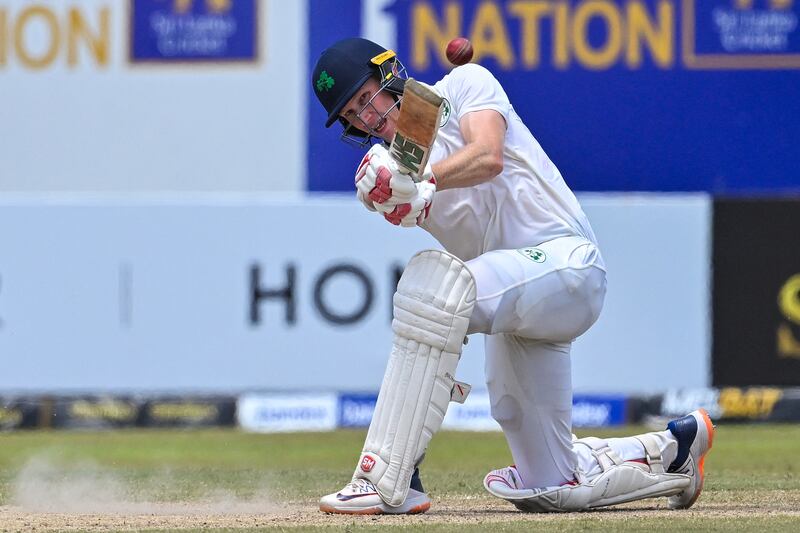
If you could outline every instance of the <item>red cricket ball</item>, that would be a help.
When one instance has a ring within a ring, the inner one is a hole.
[[[463,37],[457,37],[449,42],[446,48],[446,57],[453,65],[463,65],[469,62],[473,56],[473,48],[471,42],[467,39]]]

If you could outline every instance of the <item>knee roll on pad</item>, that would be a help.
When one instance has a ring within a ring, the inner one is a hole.
[[[421,461],[431,437],[439,430],[453,392],[456,369],[476,297],[475,281],[463,261],[445,252],[427,249],[412,258],[401,276],[394,299],[393,346],[365,444],[354,476],[368,479],[374,483],[382,499],[389,505],[398,506],[405,501],[415,466]]]

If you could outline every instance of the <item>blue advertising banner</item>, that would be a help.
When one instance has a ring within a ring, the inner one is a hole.
[[[515,108],[575,191],[705,191],[717,194],[780,194],[800,191],[800,152],[795,144],[800,135],[800,2],[789,0],[510,0],[344,0],[331,5],[323,0],[311,0],[309,73],[321,51],[341,37],[361,35],[397,51],[412,76],[432,84],[451,70],[443,52],[449,40],[459,35],[471,39],[475,51],[473,61],[488,67],[502,83]],[[362,154],[338,142],[339,126],[324,130],[324,114],[309,85],[309,189],[313,191],[351,191],[353,170]]]
[[[377,401],[377,393],[348,394],[347,393],[339,395],[338,414],[338,427],[347,428],[355,428],[368,427],[371,421]]]
[[[624,425],[627,421],[626,414],[627,397],[610,395],[574,395],[573,400],[572,422],[574,427],[604,427]]]
[[[576,394],[573,399],[572,423],[574,427],[608,427],[624,425],[628,421],[626,412],[627,398],[622,395],[598,395]],[[486,431],[500,429],[499,425],[492,419],[490,401],[487,391],[473,391],[464,404],[451,403],[443,423],[443,429]],[[347,428],[369,427],[377,401],[377,394],[354,394],[344,393],[339,396],[338,427]]]
[[[243,62],[258,60],[258,31],[257,0],[130,0],[130,59],[131,63],[150,62],[173,63],[178,62]]]

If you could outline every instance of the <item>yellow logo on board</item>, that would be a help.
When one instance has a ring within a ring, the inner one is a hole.
[[[800,340],[795,335],[791,325],[800,326],[800,274],[795,274],[788,279],[781,288],[778,295],[778,305],[779,309],[786,320],[781,322],[778,326],[777,331],[777,352],[780,357],[791,358],[800,358]]]
[[[623,3],[610,0],[584,0],[549,2],[538,0],[518,0],[502,3],[486,0],[472,8],[459,1],[447,1],[438,9],[429,1],[417,0],[410,6],[411,42],[411,67],[424,71],[436,62],[445,69],[448,65],[444,50],[449,39],[462,35],[470,39],[474,49],[473,61],[491,60],[505,70],[535,70],[539,68],[605,70],[621,66],[631,70],[639,70],[646,60],[661,71],[676,68],[701,69],[800,68],[800,49],[794,50],[800,28],[796,4],[791,0],[766,0],[756,3],[752,0],[662,0],[655,2],[629,0]],[[590,28],[603,27],[602,38],[590,33]]]

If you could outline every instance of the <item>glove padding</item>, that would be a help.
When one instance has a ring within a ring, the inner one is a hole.
[[[380,204],[376,204],[376,210],[382,213],[385,219],[395,225],[400,225],[404,227],[412,227],[421,225],[428,216],[436,188],[435,177],[415,184],[417,193],[410,202],[394,205]]]
[[[376,211],[375,204],[383,204],[393,198],[395,204],[408,202],[416,195],[416,188],[414,182],[408,175],[401,173],[399,167],[389,154],[387,149],[383,145],[377,144],[371,147],[358,166],[355,176],[355,182],[358,198],[370,211]]]
[[[355,178],[358,199],[368,210],[381,212],[387,220],[393,224],[408,227],[419,225],[427,218],[436,188],[436,183],[430,165],[427,165],[420,182],[416,183],[408,174],[402,172],[397,164],[383,145],[373,145],[364,157],[358,167]]]

